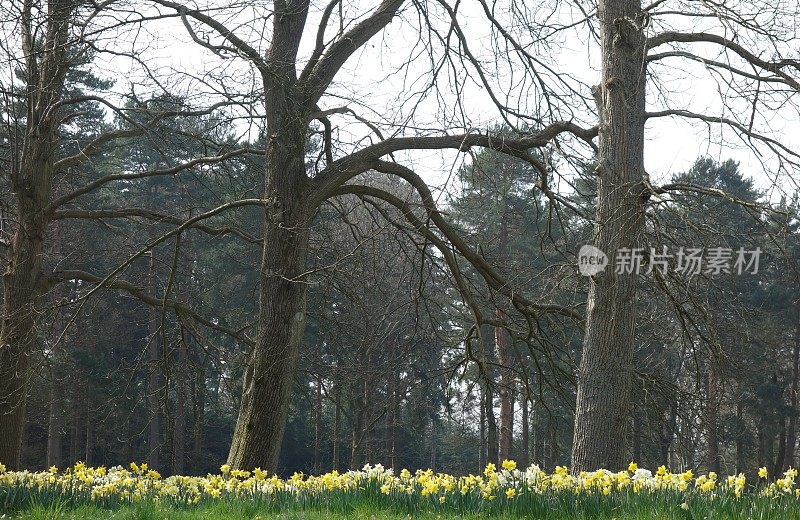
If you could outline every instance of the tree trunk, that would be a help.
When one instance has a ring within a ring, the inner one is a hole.
[[[644,164],[643,160],[645,109],[645,53],[641,2],[637,0],[600,0],[598,7],[599,29],[601,33],[602,67],[601,84],[594,89],[600,118],[599,135],[597,218],[594,245],[608,255],[611,261],[605,272],[592,277],[588,296],[586,327],[579,370],[572,461],[572,472],[602,468],[617,470],[626,465],[626,425],[629,418],[635,332],[637,273],[615,273],[614,257],[621,248],[634,249],[642,245],[645,200],[643,193]]]
[[[737,432],[736,433],[736,474],[746,472],[745,458],[744,437],[745,426],[743,416],[743,405],[740,397],[736,405]]]
[[[671,468],[670,453],[677,424],[677,407],[675,403],[671,403],[670,408],[666,413],[666,417],[661,429],[660,450],[661,464]]]
[[[718,433],[719,391],[718,371],[715,359],[710,359],[709,364],[707,378],[707,397],[705,418],[706,426],[708,448],[707,455],[707,462],[709,470],[719,473],[721,463],[720,459]]]
[[[316,376],[316,383],[314,409],[314,427],[315,431],[314,446],[314,455],[313,470],[315,474],[319,474],[321,471],[321,452],[322,430],[322,379],[320,375]]]
[[[46,464],[49,467],[55,466],[59,468],[63,468],[62,464],[63,424],[63,417],[65,412],[63,398],[63,381],[60,368],[57,364],[60,364],[61,360],[57,359],[54,352],[52,360],[54,366],[51,369],[51,383],[49,400],[48,433]]]
[[[500,423],[499,460],[512,459],[511,453],[513,440],[514,398],[514,375],[510,367],[511,361],[507,331],[501,327],[495,327],[495,349],[500,369],[500,387],[499,391],[500,405]],[[504,263],[507,255],[508,241],[508,210],[503,199],[504,204],[501,217],[499,235],[499,260]],[[495,310],[495,315],[498,322],[502,322],[504,318],[504,312],[498,306]]]
[[[634,406],[632,416],[632,459],[637,462],[642,463],[641,440],[642,435],[641,420],[636,406]]]
[[[309,240],[309,221],[312,216],[306,208],[304,188],[308,181],[305,172],[305,118],[296,106],[290,94],[277,92],[280,88],[267,95],[266,110],[269,141],[267,145],[265,195],[271,205],[267,210],[260,278],[260,306],[258,335],[249,359],[252,376],[245,379],[240,410],[227,462],[235,468],[251,469],[258,466],[268,471],[276,471],[286,422],[297,359],[304,332],[306,282],[300,278],[304,272]]]
[[[792,360],[792,378],[790,394],[789,417],[789,423],[786,438],[786,450],[783,464],[784,468],[795,467],[795,455],[797,435],[798,395],[798,389],[800,377],[800,309],[799,307],[795,333],[795,342],[793,347]]]
[[[85,407],[85,451],[84,462],[90,466],[95,464],[94,450],[95,446],[95,432],[92,405],[93,400],[91,390],[86,392]]]
[[[181,327],[181,339],[178,346],[178,366],[176,372],[176,391],[173,445],[172,473],[178,475],[185,473],[186,449],[186,388],[188,381],[188,350],[187,339],[183,327]]]
[[[332,445],[332,470],[338,471],[340,466],[339,459],[339,444],[340,416],[339,399],[334,404],[334,417]]]
[[[21,17],[21,32],[27,83],[25,91],[26,125],[19,161],[11,167],[11,182],[16,204],[16,228],[7,254],[8,264],[3,277],[3,302],[0,311],[0,437],[0,461],[10,469],[19,469],[23,433],[25,425],[25,411],[28,376],[28,359],[35,342],[35,303],[42,289],[43,244],[50,216],[45,210],[51,198],[58,112],[55,107],[62,94],[67,67],[65,56],[72,12],[78,3],[55,1],[48,5],[47,27],[33,27],[29,11]],[[36,42],[43,34],[44,41]]]
[[[192,406],[193,406],[192,429],[192,470],[194,474],[199,474],[201,467],[201,456],[204,450],[204,420],[206,388],[206,367],[205,362],[198,364],[198,369],[193,379]]]
[[[397,462],[397,440],[396,436],[399,408],[399,376],[397,368],[392,368],[389,381],[389,417],[387,421],[387,447],[389,463],[389,467],[394,471],[398,471]]]
[[[511,454],[513,438],[514,400],[514,393],[515,381],[511,370],[508,349],[507,332],[502,328],[498,326],[495,330],[495,343],[498,361],[501,366],[500,386],[499,390],[500,406],[500,423],[499,456],[500,461],[512,458]],[[502,320],[503,314],[501,310],[497,308],[496,313],[498,320]]]
[[[148,435],[148,451],[147,464],[154,469],[160,469],[161,435],[161,404],[160,399],[163,383],[162,377],[163,373],[161,350],[160,315],[159,309],[155,307],[148,307],[149,317],[149,329],[147,349],[148,355],[147,402],[149,418]],[[149,280],[151,294],[157,294],[154,251],[150,251]]]
[[[494,397],[489,384],[486,384],[484,394],[484,401],[483,405],[485,409],[486,423],[487,432],[486,436],[487,448],[487,456],[486,463],[499,464],[499,452],[497,424],[494,412]]]
[[[529,421],[529,402],[526,391],[521,400],[522,414],[522,427],[520,443],[521,447],[520,460],[522,467],[527,468],[530,464],[530,443],[529,430],[530,426]]]
[[[479,395],[479,454],[478,459],[479,467],[477,473],[480,474],[485,468],[487,461],[487,452],[488,448],[487,439],[487,425],[486,410],[484,394],[485,394],[485,387]]]

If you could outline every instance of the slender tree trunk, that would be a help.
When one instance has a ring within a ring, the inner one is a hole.
[[[500,368],[500,387],[499,391],[500,405],[500,424],[499,459],[504,460],[512,458],[511,452],[513,440],[514,398],[514,376],[510,366],[511,364],[510,348],[507,331],[501,327],[495,327],[495,350]],[[508,209],[504,206],[501,217],[499,235],[499,255],[501,262],[506,260],[508,244]],[[503,311],[499,307],[495,309],[496,320],[501,323],[505,317]]]
[[[201,460],[204,449],[204,437],[206,382],[206,375],[205,362],[198,364],[198,368],[193,380],[193,401],[192,446],[192,457],[191,466],[194,473],[196,474],[200,471],[202,462]]]
[[[332,441],[332,469],[338,471],[340,467],[339,458],[340,443],[339,442],[340,418],[340,411],[337,398],[337,402],[334,405],[334,419]]]
[[[188,382],[188,350],[187,339],[183,327],[181,327],[181,338],[178,347],[178,366],[176,371],[175,406],[172,471],[173,474],[180,475],[185,472],[186,462],[186,389]]]
[[[494,396],[489,385],[487,383],[484,393],[484,406],[485,410],[487,433],[486,437],[487,441],[487,463],[499,464],[499,458],[498,431],[494,410]]]
[[[721,463],[720,459],[718,433],[719,391],[718,371],[715,360],[711,359],[709,363],[707,378],[707,396],[705,418],[708,448],[707,455],[707,462],[709,470],[719,473]]]
[[[634,406],[633,408],[632,419],[633,426],[632,431],[632,457],[634,461],[641,463],[642,461],[641,443],[642,431],[641,419],[638,412],[638,407]]]
[[[484,387],[479,396],[479,455],[478,460],[479,464],[478,473],[479,475],[484,469],[487,462],[487,452],[488,448],[487,437],[487,422],[485,400],[484,396],[486,391]]]
[[[86,392],[85,407],[85,415],[86,419],[85,424],[85,453],[84,460],[87,465],[95,465],[95,459],[94,455],[95,447],[95,427],[93,415],[93,399],[91,390]]]
[[[677,423],[677,408],[675,403],[671,403],[670,408],[666,413],[666,417],[662,426],[660,448],[661,464],[671,468],[670,459],[670,450],[672,445]]]
[[[495,343],[498,361],[501,366],[500,386],[499,390],[500,406],[500,420],[499,459],[504,460],[512,458],[511,452],[513,440],[514,394],[515,381],[510,366],[510,357],[508,353],[509,348],[507,334],[503,328],[497,327],[495,331]],[[499,320],[504,316],[501,310],[497,308],[496,313]]]
[[[586,327],[579,371],[572,462],[572,472],[602,468],[617,470],[626,465],[626,430],[630,409],[638,277],[634,266],[633,273],[616,274],[614,258],[619,250],[641,248],[644,228],[644,212],[643,181],[645,173],[643,160],[645,109],[645,39],[642,27],[644,18],[640,0],[600,0],[598,6],[602,69],[601,84],[594,89],[600,117],[599,136],[597,222],[593,244],[608,255],[611,263],[604,272],[592,277],[588,298]]]
[[[736,437],[736,473],[742,473],[748,470],[747,469],[745,463],[744,433],[745,429],[743,414],[743,405],[741,399],[737,400],[736,409],[737,428]]]
[[[397,471],[397,441],[396,436],[399,408],[399,390],[398,392],[399,381],[398,368],[392,368],[389,383],[389,418],[387,422],[388,437],[387,442],[389,465],[394,471]]]
[[[786,439],[786,450],[783,464],[784,468],[795,467],[795,454],[797,439],[798,394],[798,387],[800,383],[800,307],[799,307],[795,332],[795,340],[792,355],[792,378],[790,394],[789,417],[789,422]]]
[[[160,462],[160,454],[162,447],[161,439],[162,431],[161,425],[162,414],[160,397],[163,385],[163,372],[161,364],[162,358],[161,352],[160,313],[157,307],[148,307],[149,319],[149,329],[147,349],[148,356],[147,397],[147,402],[149,418],[148,435],[148,451],[147,464],[154,469],[161,469]],[[155,270],[156,270],[154,251],[151,251],[148,277],[151,293],[156,295],[157,289]]]
[[[322,430],[322,379],[321,375],[317,375],[316,382],[314,412],[314,426],[315,430],[314,449],[314,460],[313,467],[315,475],[321,473],[321,452]]]
[[[59,386],[63,383],[56,375],[56,368],[54,367],[52,371],[53,375],[50,391],[48,425],[48,436],[46,464],[48,467],[55,466],[59,468],[63,468],[62,463],[63,423],[64,408],[63,403],[63,389]]]
[[[521,447],[520,461],[522,466],[526,469],[530,464],[530,448],[529,427],[530,429],[529,420],[529,402],[526,391],[521,400],[522,414],[522,427],[520,443]]]

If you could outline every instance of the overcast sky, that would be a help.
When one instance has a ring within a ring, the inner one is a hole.
[[[419,93],[427,86],[432,66],[429,56],[441,57],[441,48],[427,49],[419,37],[419,20],[413,7],[407,6],[397,20],[350,59],[321,103],[323,109],[346,105],[390,134],[447,130],[454,133],[467,128],[485,128],[499,121],[498,112],[471,67],[443,70],[435,92]],[[222,60],[192,42],[178,18],[145,23],[144,30],[125,29],[106,36],[99,46],[109,48],[137,49],[137,55],[154,69],[168,87],[201,99],[223,89],[245,93],[260,87],[249,65],[239,58]],[[778,165],[768,154],[757,158],[731,131],[676,119],[661,118],[647,123],[646,168],[655,182],[687,169],[699,155],[740,160],[745,174],[753,176],[764,190],[771,185]],[[733,91],[713,79],[702,63],[670,60],[649,68],[662,81],[660,92],[651,84],[648,93],[650,111],[667,106],[745,120],[751,115],[746,100],[735,101]],[[500,49],[477,2],[465,0],[459,9],[460,24],[469,38],[470,51],[485,65],[492,88],[507,104],[529,114],[542,110],[542,93],[514,63],[497,63],[506,53]],[[541,57],[546,67],[536,70],[557,86],[556,72],[588,96],[587,86],[598,82],[597,46],[584,25],[551,35],[545,43],[530,39],[530,52]],[[260,11],[257,3],[214,14],[260,51],[266,49],[269,39],[268,6]],[[769,132],[797,150],[800,146],[800,128],[797,108],[792,103],[775,111],[759,110],[754,128]],[[105,55],[97,64],[118,81],[115,87],[122,95],[134,90],[142,95],[153,85],[136,62]],[[460,157],[455,153],[415,152],[402,158],[420,171],[434,186],[444,183],[460,163]],[[348,116],[334,115],[333,120],[341,143],[364,143],[370,129]],[[651,35],[662,23],[686,30],[708,30],[732,35],[711,18],[691,26],[682,18],[666,17],[651,24]],[[588,127],[596,123],[593,114],[569,98],[560,104],[558,118],[572,118]],[[314,2],[300,56],[308,56],[312,47],[321,8],[328,2]],[[574,21],[584,16],[570,3],[561,1],[550,16],[550,23]],[[345,21],[369,12],[368,2],[344,2]],[[701,54],[724,61],[719,48],[693,46]],[[541,10],[526,2],[534,20],[551,0],[540,0]],[[521,41],[526,41],[525,28],[511,27]],[[334,36],[339,22],[334,18],[326,35]],[[433,22],[446,33],[446,20],[440,17]],[[454,91],[454,82],[444,79],[458,76],[459,92]],[[680,5],[675,1],[663,4],[662,11]],[[722,108],[724,98],[733,110]],[[503,19],[502,7],[498,7],[498,18]],[[792,190],[790,181],[783,179],[784,184]],[[464,81],[466,71],[473,76]],[[765,173],[761,160],[768,165]]]

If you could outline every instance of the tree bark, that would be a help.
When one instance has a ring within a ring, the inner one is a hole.
[[[18,163],[11,170],[11,181],[16,200],[17,227],[11,240],[6,271],[3,275],[3,303],[0,327],[0,461],[11,469],[19,469],[23,433],[25,424],[25,411],[28,376],[28,359],[35,342],[35,304],[43,286],[40,282],[43,254],[43,247],[49,216],[45,210],[51,199],[58,115],[53,105],[61,98],[68,63],[65,58],[71,15],[76,3],[66,0],[53,0],[48,7],[47,28],[32,27],[30,4],[23,8],[21,19],[22,49],[25,55],[26,83],[25,101],[27,110],[25,134]],[[40,51],[35,49],[37,33],[46,35]]]
[[[499,457],[500,461],[512,458],[511,452],[513,443],[514,393],[515,382],[513,373],[510,368],[511,361],[510,357],[508,335],[505,329],[501,327],[495,327],[495,349],[500,369],[500,387],[499,391],[500,405],[500,424]],[[508,211],[505,198],[503,198],[503,208],[500,222],[499,239],[499,260],[505,263],[508,249]],[[504,318],[504,312],[498,306],[495,310],[495,315],[498,322],[502,322]]]
[[[162,414],[160,397],[163,385],[163,369],[161,365],[162,357],[161,352],[160,313],[158,308],[151,305],[148,309],[149,317],[149,329],[147,349],[148,356],[147,397],[147,402],[149,418],[148,433],[148,452],[147,463],[153,469],[160,469],[161,435]],[[151,294],[157,294],[154,251],[150,251],[149,280]]]
[[[305,119],[289,95],[267,95],[268,144],[265,195],[272,205],[267,209],[261,272],[259,328],[256,343],[250,355],[251,377],[245,378],[241,406],[227,462],[233,467],[251,469],[259,466],[268,471],[276,471],[284,431],[299,350],[304,332],[306,283],[301,278],[305,265],[309,239],[309,215],[304,203],[305,167]]]
[[[188,350],[187,339],[182,326],[181,329],[181,338],[178,348],[178,366],[176,372],[176,392],[174,425],[172,473],[178,475],[183,474],[185,470],[186,452],[186,388],[188,381]]]
[[[721,463],[720,459],[718,433],[719,395],[719,391],[718,370],[714,359],[710,359],[709,364],[707,378],[707,396],[705,418],[708,448],[707,451],[707,462],[709,470],[719,473]]]
[[[479,454],[478,459],[479,467],[477,473],[480,474],[484,469],[486,465],[487,459],[488,444],[487,443],[487,424],[485,400],[484,396],[485,392],[485,387],[479,395]]]
[[[745,430],[745,427],[743,415],[743,405],[741,397],[737,401],[736,408],[737,430],[735,446],[736,451],[735,455],[736,461],[736,474],[746,472],[744,439],[743,434]]]
[[[616,274],[613,256],[622,248],[633,249],[641,247],[644,228],[644,212],[643,181],[645,173],[643,159],[645,111],[645,39],[642,27],[644,18],[640,0],[600,0],[598,7],[599,28],[601,33],[602,69],[601,84],[594,89],[600,117],[599,136],[597,222],[593,244],[608,255],[612,263],[604,272],[592,277],[588,296],[586,327],[579,370],[572,461],[572,472],[602,468],[621,470],[626,464],[626,427],[630,411],[632,368],[635,334],[636,299],[638,280],[637,272]]]
[[[48,425],[48,435],[46,465],[49,467],[55,466],[62,469],[62,449],[63,437],[62,430],[63,426],[62,421],[64,413],[63,400],[62,396],[64,388],[60,388],[61,380],[56,376],[57,372],[55,367],[52,368],[52,379],[50,391]]]
[[[206,383],[206,363],[198,363],[197,371],[193,378],[192,393],[192,405],[193,409],[192,426],[192,469],[195,474],[199,473],[201,468],[201,456],[203,452],[204,436],[204,430]]]
[[[499,452],[497,424],[494,412],[494,396],[489,384],[486,384],[484,390],[484,401],[483,405],[485,410],[486,424],[487,434],[486,432],[487,454],[486,463],[499,464]]]
[[[641,439],[642,435],[641,418],[639,415],[637,407],[634,406],[632,416],[632,460],[640,463],[642,462]]]
[[[526,391],[521,400],[522,414],[522,427],[520,443],[521,447],[520,460],[522,467],[527,468],[530,464],[530,442],[529,431],[530,427],[529,420],[529,402]]]
[[[798,393],[798,387],[800,383],[800,309],[799,307],[795,332],[795,340],[792,355],[792,380],[790,394],[789,417],[789,423],[786,438],[786,447],[785,456],[783,464],[784,468],[795,467],[795,454],[797,438]]]
[[[514,395],[515,380],[509,367],[510,361],[508,353],[509,346],[506,331],[498,326],[495,330],[495,344],[501,373],[499,393],[500,403],[500,414],[499,457],[500,461],[512,458],[511,452],[513,439]],[[498,320],[503,320],[503,312],[497,308],[496,313]]]

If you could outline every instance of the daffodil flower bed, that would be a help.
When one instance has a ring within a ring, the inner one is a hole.
[[[661,465],[654,473],[631,463],[627,471],[614,472],[603,469],[572,475],[566,467],[558,466],[551,474],[534,465],[521,470],[514,461],[505,460],[499,469],[490,463],[480,475],[457,476],[426,470],[393,472],[379,464],[341,473],[334,471],[319,476],[296,474],[285,480],[256,468],[251,471],[234,470],[224,464],[219,474],[202,476],[172,476],[165,478],[145,464],[131,463],[129,467],[89,467],[81,462],[61,472],[55,467],[43,472],[8,471],[0,464],[0,508],[5,512],[23,511],[32,505],[58,503],[60,508],[73,508],[89,505],[106,511],[142,503],[149,503],[180,510],[205,507],[217,503],[249,503],[255,510],[269,512],[308,510],[341,513],[366,508],[405,514],[440,513],[452,515],[518,515],[545,517],[552,513],[584,515],[591,511],[601,516],[633,502],[648,510],[690,514],[691,508],[706,507],[733,510],[770,504],[770,510],[793,511],[800,517],[800,491],[795,482],[798,472],[792,468],[770,483],[765,467],[759,471],[760,481],[750,486],[742,473],[722,478],[713,472],[695,475],[691,470],[674,474]]]

